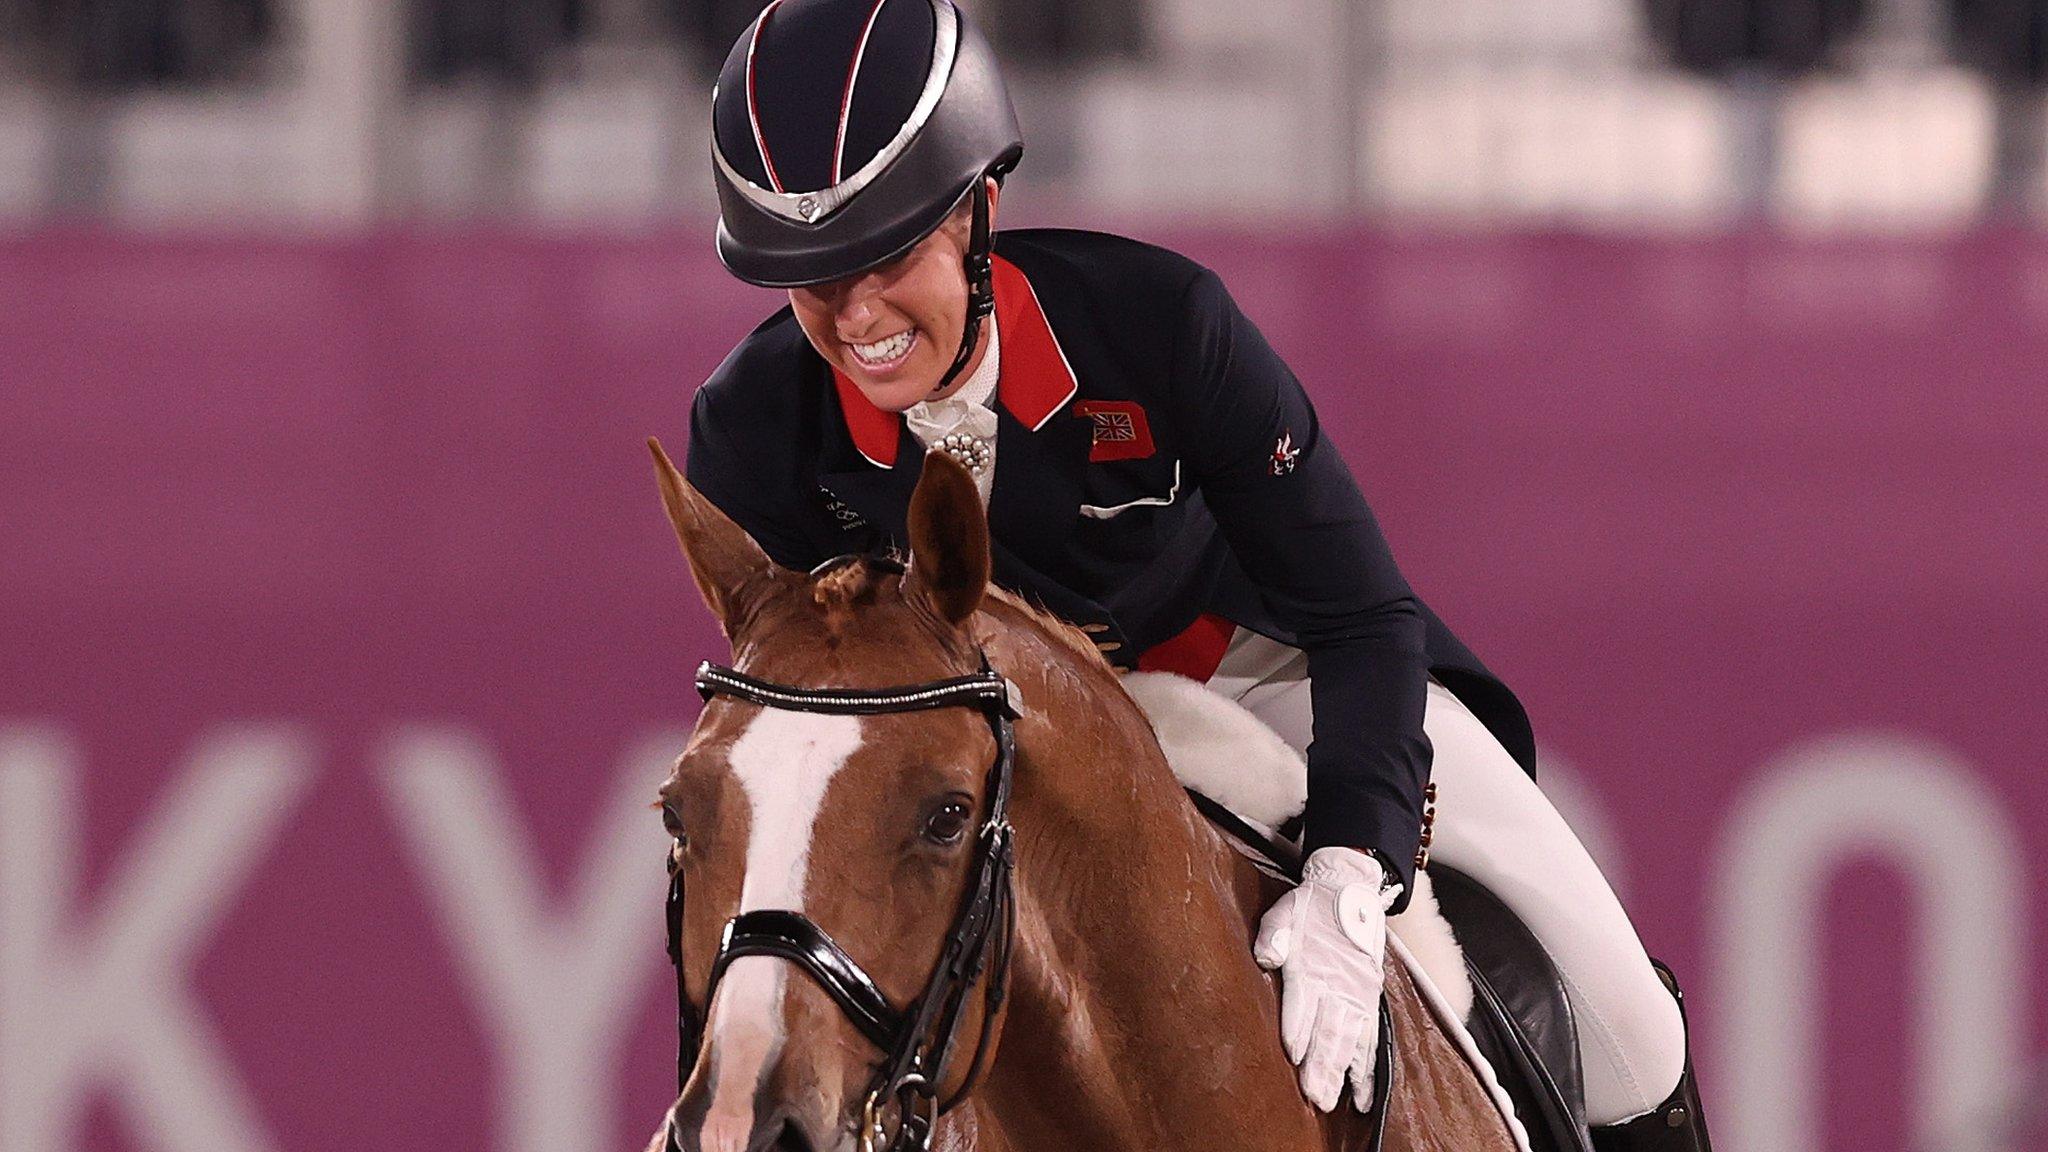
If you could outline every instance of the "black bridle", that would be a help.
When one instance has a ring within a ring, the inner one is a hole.
[[[840,1006],[857,1028],[884,1053],[864,1100],[861,1124],[862,1152],[926,1152],[936,1118],[966,1095],[985,1068],[991,1035],[1004,998],[1015,917],[1011,880],[1015,862],[1014,833],[1007,816],[1015,753],[1010,685],[984,662],[978,673],[911,686],[876,689],[803,688],[767,682],[707,661],[698,668],[695,685],[707,701],[720,694],[766,708],[828,714],[873,715],[962,706],[978,708],[987,717],[997,748],[987,787],[987,812],[981,825],[970,884],[935,967],[922,992],[905,1009],[897,1010],[863,969],[825,931],[799,912],[780,910],[745,911],[727,923],[707,987],[706,1009],[727,966],[744,955],[788,959],[809,974]],[[679,1091],[695,1063],[701,1039],[700,1025],[687,997],[681,951],[683,880],[678,854],[671,851],[667,910],[668,950],[678,976]],[[943,1102],[939,1099],[969,993],[986,974],[984,1012],[973,1058],[960,1088]],[[668,1152],[682,1152],[672,1117],[665,1136]],[[894,1101],[898,1117],[894,1140],[888,1138],[886,1109]]]

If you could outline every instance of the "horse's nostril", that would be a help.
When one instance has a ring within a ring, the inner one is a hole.
[[[792,1121],[785,1119],[774,1140],[766,1146],[769,1152],[816,1152],[798,1126]]]

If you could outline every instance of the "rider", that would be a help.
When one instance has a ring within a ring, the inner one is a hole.
[[[838,554],[902,546],[907,503],[926,449],[946,450],[970,469],[990,510],[995,578],[1090,632],[1114,664],[1179,671],[1243,702],[1309,758],[1303,883],[1265,913],[1253,952],[1281,977],[1283,1039],[1309,1101],[1327,1112],[1350,1079],[1358,1107],[1370,1102],[1387,912],[1404,906],[1422,845],[1426,784],[1441,790],[1432,851],[1487,885],[1526,921],[1562,971],[1580,1030],[1588,1113],[1601,1151],[1706,1149],[1680,1013],[1599,870],[1532,781],[1534,741],[1517,700],[1410,592],[1353,479],[1296,380],[1212,273],[1173,253],[1110,235],[1064,230],[994,231],[1003,179],[1022,156],[1022,137],[994,55],[949,0],[776,0],[733,47],[713,95],[713,159],[721,206],[717,251],[735,276],[788,292],[790,303],[750,334],[694,397],[687,477],[782,564],[805,569]]]

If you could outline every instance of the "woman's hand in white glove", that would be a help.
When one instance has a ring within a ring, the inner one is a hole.
[[[1379,1038],[1379,1006],[1384,972],[1385,910],[1398,897],[1399,887],[1381,890],[1387,876],[1380,862],[1367,852],[1332,846],[1312,852],[1304,867],[1302,884],[1284,895],[1264,914],[1254,946],[1254,957],[1262,967],[1278,971],[1281,983],[1281,1032],[1286,1054],[1298,1066],[1303,1095],[1325,1113],[1336,1106],[1348,1072],[1357,1109],[1367,1111],[1372,1104],[1374,1062]]]

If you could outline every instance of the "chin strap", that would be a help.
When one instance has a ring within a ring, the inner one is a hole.
[[[994,313],[996,302],[993,288],[992,265],[993,239],[986,176],[977,179],[971,193],[973,200],[973,218],[971,239],[964,261],[968,290],[966,313],[962,342],[951,366],[931,392],[934,396],[948,389],[966,368],[977,346],[983,321]]]

